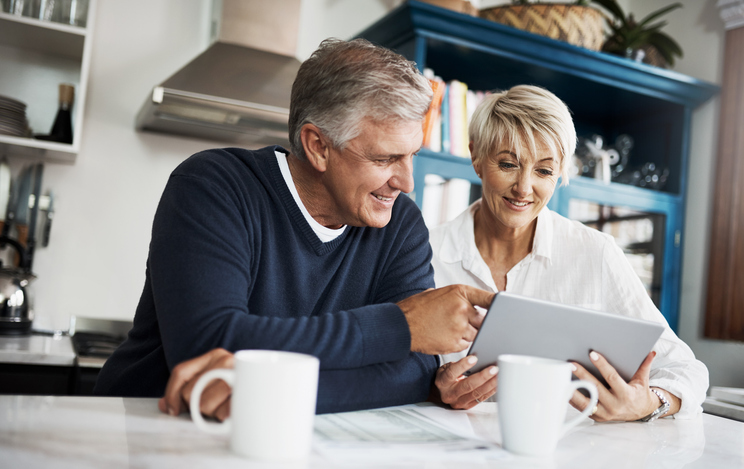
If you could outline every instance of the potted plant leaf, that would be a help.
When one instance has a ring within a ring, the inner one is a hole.
[[[668,23],[664,21],[653,22],[662,16],[683,6],[679,3],[674,3],[653,12],[637,22],[632,13],[626,15],[615,0],[592,0],[592,2],[600,5],[610,12],[613,18],[606,18],[610,31],[607,39],[602,47],[602,51],[631,58],[661,67],[673,66],[677,56],[682,57],[683,51],[677,42],[660,30]]]

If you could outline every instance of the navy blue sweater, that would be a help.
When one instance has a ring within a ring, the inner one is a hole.
[[[349,227],[332,242],[321,242],[301,213],[283,179],[274,154],[275,150],[287,152],[280,147],[270,147],[255,151],[234,148],[204,151],[191,157],[174,170],[163,193],[154,220],[144,288],[128,338],[108,360],[99,375],[95,390],[98,395],[161,397],[173,366],[220,346],[231,351],[246,349],[272,349],[309,353],[321,359],[317,409],[319,413],[362,409],[423,401],[427,398],[437,366],[435,357],[410,352],[410,333],[405,317],[395,302],[434,286],[428,233],[418,208],[407,196],[397,198],[390,222],[384,229]]]

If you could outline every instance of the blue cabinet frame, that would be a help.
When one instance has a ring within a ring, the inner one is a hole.
[[[653,162],[671,170],[667,184],[662,192],[616,183],[605,184],[589,178],[573,178],[569,185],[557,188],[549,207],[567,217],[570,199],[578,198],[601,204],[617,205],[665,215],[663,275],[660,310],[675,331],[678,321],[680,279],[691,116],[694,109],[718,92],[717,86],[676,72],[589,50],[478,18],[410,0],[357,35],[395,50],[417,63],[420,69],[431,68],[446,81],[457,79],[466,83],[470,88],[483,90],[504,89],[524,82],[548,88],[565,101],[573,113],[578,135],[597,133],[609,139],[628,132],[636,139],[637,162]],[[437,174],[447,178],[459,178],[480,184],[467,158],[422,150],[414,161],[414,198],[420,207],[425,174]]]

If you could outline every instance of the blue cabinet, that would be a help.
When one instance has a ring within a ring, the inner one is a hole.
[[[623,134],[631,135],[635,142],[629,163],[632,168],[649,163],[668,170],[666,185],[657,190],[612,182],[608,184],[588,177],[573,177],[569,185],[558,188],[549,207],[571,218],[571,207],[577,202],[593,204],[600,216],[598,220],[581,220],[596,226],[627,220],[643,219],[654,231],[654,241],[630,246],[629,250],[645,250],[654,257],[656,278],[649,283],[649,292],[672,327],[676,330],[678,311],[690,130],[692,110],[717,93],[717,86],[671,71],[571,45],[495,23],[415,1],[408,1],[357,35],[395,50],[417,63],[420,68],[430,68],[445,81],[456,79],[477,90],[506,89],[518,84],[535,84],[549,89],[563,100],[572,111],[578,136],[600,135],[610,143]],[[415,190],[412,195],[421,207],[425,174],[478,181],[468,159],[422,149],[414,163]]]

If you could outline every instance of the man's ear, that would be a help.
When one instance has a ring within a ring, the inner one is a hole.
[[[301,141],[308,161],[318,172],[326,172],[328,161],[328,156],[330,149],[329,143],[318,127],[310,123],[303,125],[301,132]]]

